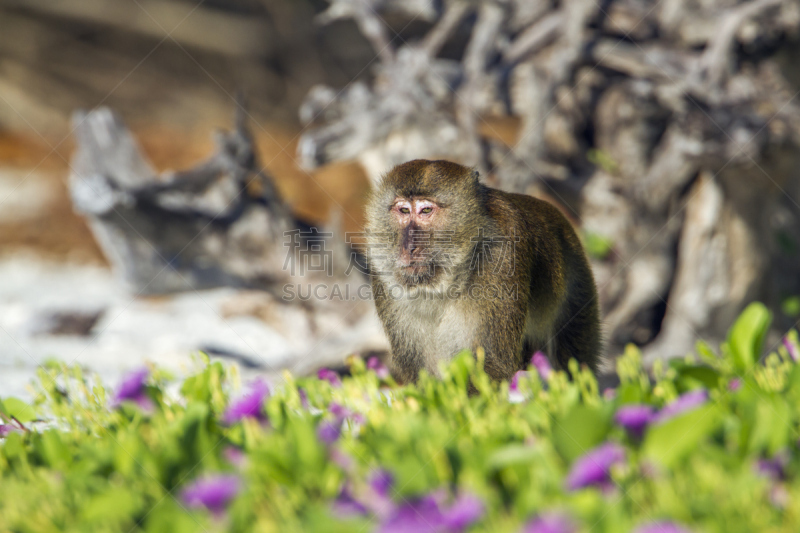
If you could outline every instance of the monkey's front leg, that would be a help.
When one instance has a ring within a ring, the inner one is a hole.
[[[499,300],[490,302],[484,309],[483,320],[476,344],[485,350],[485,359],[484,370],[494,380],[510,380],[518,370],[524,369],[525,365],[522,355],[522,345],[524,329],[524,313],[519,310],[519,301],[510,301]]]

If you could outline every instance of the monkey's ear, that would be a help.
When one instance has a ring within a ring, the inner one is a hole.
[[[474,169],[470,169],[470,179],[477,183],[480,181],[480,174],[478,170],[473,168]]]

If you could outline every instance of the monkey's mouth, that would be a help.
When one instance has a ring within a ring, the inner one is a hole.
[[[431,265],[427,263],[414,263],[401,267],[401,272],[408,274],[419,274],[427,271],[431,269]]]
[[[420,258],[406,259],[400,258],[396,264],[397,268],[402,272],[422,272],[434,268],[435,262],[429,258]]]
[[[436,277],[437,271],[435,263],[428,261],[418,261],[407,265],[403,265],[398,268],[399,280],[406,285],[428,284]]]

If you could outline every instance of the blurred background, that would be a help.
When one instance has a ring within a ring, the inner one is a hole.
[[[363,202],[373,182],[392,165],[414,158],[446,158],[479,168],[487,185],[542,197],[558,205],[580,231],[590,255],[599,288],[608,353],[613,359],[629,342],[642,347],[648,362],[687,354],[699,340],[715,345],[747,302],[762,300],[775,313],[768,348],[800,319],[800,4],[795,0],[507,0],[503,1],[301,0],[0,0],[0,395],[22,394],[37,365],[50,358],[84,365],[112,382],[124,371],[150,360],[180,373],[192,367],[198,349],[240,365],[244,373],[310,372],[322,365],[339,366],[349,353],[386,355],[387,344],[369,300],[354,292],[336,298],[330,288],[356,289],[366,283],[358,257]]]

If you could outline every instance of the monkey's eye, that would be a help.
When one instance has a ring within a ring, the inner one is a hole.
[[[423,214],[429,214],[433,211],[432,207],[426,207],[419,211]]]
[[[410,209],[406,207],[401,207],[400,209],[399,207],[399,212],[403,214],[408,214],[410,213]]]

